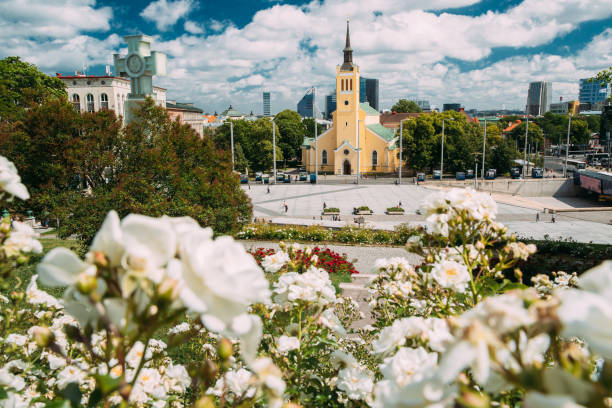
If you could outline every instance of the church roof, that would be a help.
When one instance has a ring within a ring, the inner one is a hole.
[[[229,117],[242,117],[246,116],[242,113],[236,110],[230,105],[229,108],[222,113],[222,116]]]
[[[394,138],[394,131],[391,129],[387,128],[382,125],[378,123],[374,124],[367,125],[368,129],[384,139],[388,142],[392,141]]]
[[[379,112],[370,106],[367,102],[362,102],[364,103],[360,103],[360,109],[364,111],[367,115],[379,115]]]
[[[312,143],[314,143],[315,140],[314,137],[304,137],[304,140],[302,144],[302,147],[310,147]]]

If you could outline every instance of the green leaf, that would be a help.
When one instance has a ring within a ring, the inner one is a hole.
[[[96,375],[95,377],[97,385],[96,389],[99,389],[102,395],[107,395],[115,391],[119,388],[120,382],[120,378],[114,378],[109,375]]]
[[[8,398],[8,394],[6,390],[1,386],[0,387],[0,400],[6,399]]]
[[[56,399],[45,404],[45,408],[72,408],[72,406],[69,400]]]
[[[60,395],[68,400],[73,408],[79,407],[81,403],[82,394],[78,385],[79,384],[75,382],[71,382],[66,387],[59,391]]]

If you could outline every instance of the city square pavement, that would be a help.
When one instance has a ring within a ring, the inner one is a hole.
[[[373,211],[373,215],[364,217],[366,226],[379,229],[391,229],[402,223],[417,224],[426,224],[424,217],[416,213],[425,198],[438,190],[427,187],[408,184],[402,185],[376,184],[360,185],[348,184],[278,184],[269,186],[260,184],[242,185],[252,201],[255,218],[264,218],[278,224],[295,224],[310,225],[317,224],[332,227],[340,227],[346,225],[354,225],[355,216],[351,214],[354,207],[367,206]],[[498,200],[498,220],[506,225],[520,237],[541,239],[547,237],[554,239],[570,239],[580,242],[591,242],[612,244],[612,211],[602,211],[594,213],[560,213],[556,215],[556,222],[552,223],[550,214],[540,214],[540,221],[536,222],[537,209],[524,206],[521,200],[516,199],[516,205],[512,204],[512,196],[506,196],[501,204]],[[329,207],[336,207],[340,209],[340,221],[332,221],[330,217],[321,217],[324,202]],[[405,211],[404,216],[388,216],[383,213],[388,207],[397,206],[400,202]],[[549,205],[558,199],[550,197],[546,200]],[[559,200],[559,207],[567,204]],[[284,202],[288,206],[285,213]]]

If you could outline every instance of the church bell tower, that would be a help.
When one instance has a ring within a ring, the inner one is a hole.
[[[343,50],[344,58],[342,65],[338,65],[336,69],[336,101],[337,101],[335,126],[337,126],[337,145],[340,145],[344,140],[348,140],[353,146],[357,146],[357,131],[359,111],[360,81],[359,67],[353,63],[350,39],[349,19],[347,18],[345,50]]]

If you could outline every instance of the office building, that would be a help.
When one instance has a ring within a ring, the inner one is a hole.
[[[552,83],[540,81],[538,82],[533,82],[529,84],[527,103],[527,115],[539,116],[542,115],[550,110],[550,105],[552,101]]]
[[[458,112],[460,110],[461,106],[461,104],[457,103],[444,103],[443,106],[443,111],[448,111],[453,110]]]
[[[606,99],[610,97],[612,89],[609,84],[603,87],[601,81],[588,82],[588,78],[580,79],[579,84],[580,85],[579,92],[579,99],[581,103],[589,103],[592,110],[601,110],[601,108],[605,103]]]
[[[193,103],[179,103],[175,101],[167,100],[166,103],[166,107],[169,117],[174,121],[178,120],[180,123],[189,124],[202,138],[203,134],[203,129],[205,120],[203,114],[203,110],[199,108],[195,107]]]
[[[360,103],[366,102],[373,108],[378,111],[379,109],[379,79],[360,77]]]
[[[267,117],[271,116],[270,103],[270,92],[263,92],[263,117]]]
[[[413,100],[421,109],[424,112],[431,112],[431,109],[430,104],[428,100]]]
[[[579,113],[580,101],[563,101],[561,99],[559,103],[551,103],[550,108],[550,112],[560,114],[568,114],[575,115]]]
[[[336,109],[337,98],[336,95],[336,91],[334,91],[334,92],[328,95],[326,95],[326,107],[325,111],[327,120],[332,118],[332,114]]]
[[[304,118],[310,118],[314,117],[314,108],[315,94],[314,89],[310,88],[308,91],[298,103],[297,106],[297,111],[300,116]]]

